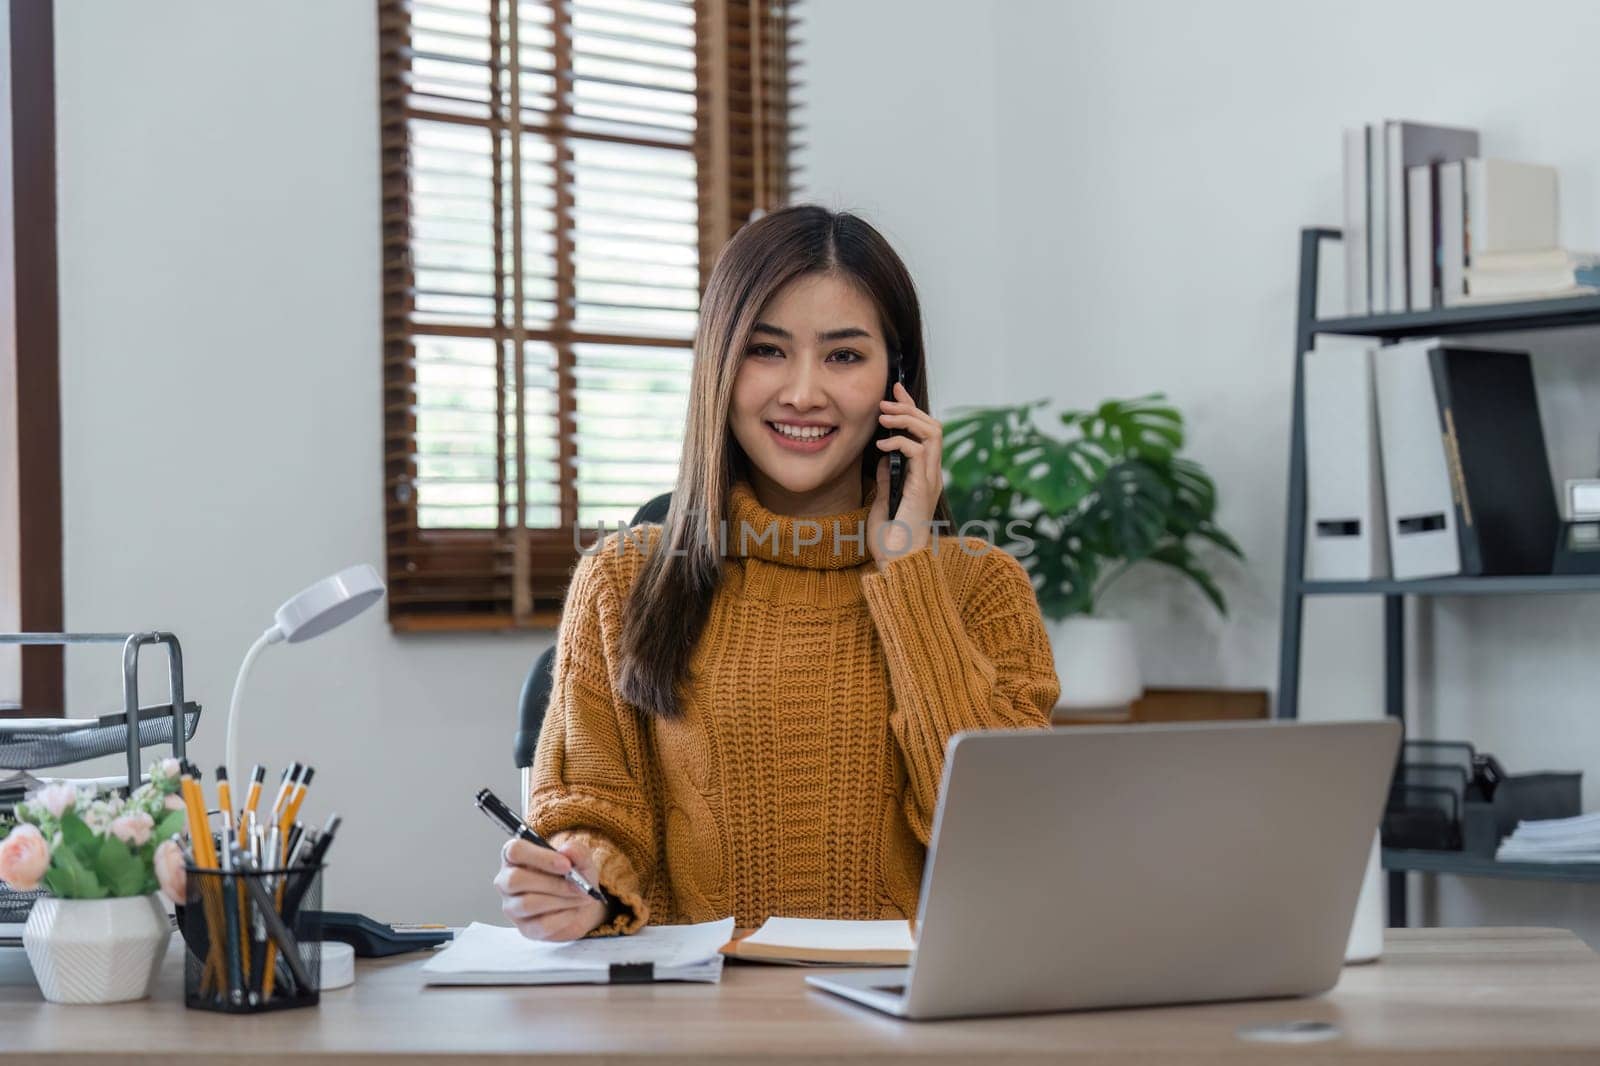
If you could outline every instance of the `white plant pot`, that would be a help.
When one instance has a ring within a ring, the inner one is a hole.
[[[171,926],[165,910],[155,894],[140,896],[89,900],[39,899],[33,906],[23,932],[24,947],[45,999],[58,1003],[108,1003],[141,999],[148,996],[171,937]]]
[[[1142,695],[1143,687],[1139,671],[1134,631],[1131,623],[1122,620],[1087,617],[1071,617],[1052,624],[1049,634],[1061,693],[1059,705],[1072,708],[1103,709],[1126,707]]]

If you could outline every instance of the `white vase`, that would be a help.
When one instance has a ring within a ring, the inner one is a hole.
[[[1050,635],[1057,675],[1061,686],[1060,706],[1083,709],[1125,708],[1142,695],[1143,687],[1138,666],[1133,624],[1122,620],[1074,616],[1053,624]]]
[[[58,1003],[109,1003],[146,998],[165,954],[171,934],[171,924],[157,895],[87,900],[40,898],[33,906],[23,934],[24,947],[45,999]]]

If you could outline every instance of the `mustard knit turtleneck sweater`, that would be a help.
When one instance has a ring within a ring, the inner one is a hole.
[[[948,537],[876,568],[865,544],[866,518],[876,486],[867,486],[865,506],[833,516],[801,520],[767,511],[742,479],[731,488],[723,576],[690,666],[696,680],[680,689],[681,719],[648,718],[616,697],[623,607],[646,554],[659,543],[660,525],[613,533],[575,568],[559,631],[552,693],[536,755],[530,807],[534,829],[552,838],[576,837],[595,853],[601,885],[627,909],[594,933],[635,932],[644,925],[735,918],[739,926],[756,926],[770,916],[876,919],[914,916],[948,738],[960,730],[1046,726],[1060,689],[1039,608],[1027,574],[1014,557],[978,538]]]

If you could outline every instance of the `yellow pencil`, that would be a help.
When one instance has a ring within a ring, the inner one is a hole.
[[[257,809],[267,768],[260,763],[253,765],[250,781],[248,786],[244,810],[248,812],[253,816]],[[241,815],[241,825],[244,820]]]
[[[282,837],[283,853],[280,857],[280,862],[286,861],[289,835],[288,828],[293,826],[315,771],[311,766],[305,766],[300,779],[295,787],[285,808],[282,823],[285,827]]]
[[[273,806],[272,818],[273,822],[281,824],[281,814],[286,803],[301,772],[301,765],[296,761],[286,770]]]
[[[288,827],[293,825],[314,773],[314,768],[296,763],[299,773],[282,808],[278,824],[286,828],[280,833],[280,850],[275,859],[280,865],[286,863],[288,858]],[[268,952],[268,965],[264,986],[264,994],[270,999],[276,962],[276,950],[269,945]],[[285,886],[281,880],[277,885],[274,895],[275,906],[281,912]]]
[[[232,806],[231,790],[225,766],[218,766],[216,773],[218,788],[219,804],[225,830],[231,834],[234,827],[234,817]]]
[[[180,786],[186,809],[196,868],[204,869],[216,869],[215,852],[206,815],[203,794],[192,767],[185,767]],[[213,979],[220,980],[222,967],[220,935],[225,926],[221,911],[221,902],[213,890],[216,886],[207,878],[201,882],[201,901],[209,931],[207,956],[201,981],[201,994],[207,994]]]

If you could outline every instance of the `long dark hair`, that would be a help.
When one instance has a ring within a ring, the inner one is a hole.
[[[830,273],[851,281],[876,304],[887,343],[900,352],[907,388],[919,408],[929,410],[920,306],[909,272],[883,236],[859,216],[807,204],[778,209],[744,225],[724,246],[708,279],[701,302],[685,436],[677,480],[660,539],[649,554],[629,595],[621,640],[620,697],[644,713],[670,719],[679,717],[678,684],[689,682],[688,664],[706,621],[723,570],[716,531],[725,515],[732,483],[750,473],[750,460],[728,428],[734,381],[759,313],[781,288],[799,276]],[[860,462],[864,487],[873,483],[881,450],[868,446]],[[941,492],[934,518],[950,521],[948,504]]]

